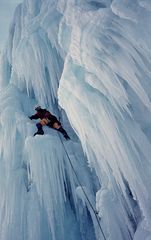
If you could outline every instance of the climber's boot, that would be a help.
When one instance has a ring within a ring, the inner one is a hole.
[[[42,130],[42,125],[39,123],[36,124],[38,130],[34,135],[34,136],[37,135],[43,135],[44,133],[43,128]]]
[[[70,138],[67,133],[62,126],[58,129],[56,129],[60,132],[61,132],[66,140],[70,140]]]

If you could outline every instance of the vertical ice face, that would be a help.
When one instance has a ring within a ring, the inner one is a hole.
[[[151,169],[150,154],[151,156],[150,135],[151,110],[150,97],[151,90],[150,81],[150,70],[151,64],[150,60],[151,34],[149,23],[151,19],[149,1],[125,1],[113,0],[105,8],[98,4],[103,1],[81,1],[81,8],[77,1],[69,1],[64,10],[64,16],[60,25],[59,39],[61,47],[66,49],[67,53],[59,88],[59,102],[66,112],[72,125],[78,134],[85,152],[91,165],[96,171],[101,183],[102,187],[97,194],[97,204],[104,228],[106,229],[106,236],[110,239],[133,239],[135,231],[142,233],[146,237],[149,235],[151,219],[150,210],[150,185],[151,179],[150,175]],[[64,29],[70,33],[65,43]],[[139,239],[137,232],[134,238]],[[67,49],[66,42],[70,42]],[[70,103],[68,100],[70,96]]]
[[[11,26],[7,47],[1,57],[0,72],[0,190],[1,197],[0,206],[0,235],[2,240],[67,240],[83,240],[104,239],[89,202],[97,209],[100,223],[106,238],[112,240],[144,239],[150,236],[151,215],[150,211],[151,194],[150,190],[151,176],[150,147],[151,137],[150,125],[151,119],[150,88],[150,43],[151,37],[150,22],[151,18],[149,1],[145,0],[126,1],[122,0],[98,0],[94,1],[72,0],[29,0],[24,0],[16,9]],[[31,137],[36,130],[35,124],[27,118],[32,114],[36,103],[48,108],[60,118],[73,141],[67,142],[60,142],[60,135],[52,129],[44,128],[46,135]],[[70,124],[64,114],[59,112],[58,101],[67,114]],[[68,155],[78,176],[79,182],[69,162]],[[72,127],[80,138],[82,147],[73,131]],[[84,195],[83,190],[89,198]]]
[[[60,47],[58,40],[59,24],[63,15],[57,9],[57,1],[48,1],[25,1],[17,7],[11,27],[7,47],[1,57],[0,86],[0,186],[0,192],[1,196],[0,209],[0,239],[5,240],[64,240],[68,239],[75,240],[82,240],[86,239],[90,240],[99,238],[98,228],[95,216],[83,194],[83,189],[88,196],[95,209],[95,194],[100,185],[96,176],[87,166],[87,159],[84,155],[79,140],[71,128],[63,112],[59,112],[57,92],[63,68],[65,54],[65,50]],[[48,108],[52,112],[61,117],[61,121],[72,139],[72,142],[65,142],[62,135],[54,130],[44,127],[45,135],[33,137],[33,133],[36,131],[35,122],[32,123],[28,117],[33,114],[36,103]],[[69,162],[68,156],[78,176],[78,181]]]

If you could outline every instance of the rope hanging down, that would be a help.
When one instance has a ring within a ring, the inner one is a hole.
[[[103,236],[104,240],[107,240],[104,233],[99,220],[95,209],[94,208],[87,195],[80,181],[74,168],[68,153],[63,142],[61,137],[59,133],[58,132],[59,136],[60,139],[66,154],[72,169],[76,177],[78,184],[80,185],[83,192],[90,206],[93,211],[97,221],[99,227]]]

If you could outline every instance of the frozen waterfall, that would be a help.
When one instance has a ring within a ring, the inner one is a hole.
[[[151,240],[151,159],[151,80],[151,30],[150,26],[151,18],[151,0],[24,0],[15,10],[14,17],[11,24],[7,45],[0,57],[0,192],[1,196],[0,207],[0,240],[133,240]],[[33,137],[36,127],[36,120],[32,121],[27,117],[32,115],[36,104],[48,109],[59,118],[72,140],[66,141],[60,133],[44,126],[45,135]],[[96,216],[90,204],[97,211]],[[102,235],[99,225],[104,230]]]

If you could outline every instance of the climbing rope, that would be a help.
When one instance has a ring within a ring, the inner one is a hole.
[[[101,231],[102,235],[104,239],[105,240],[107,240],[104,233],[99,220],[97,214],[97,212],[94,208],[85,191],[81,183],[75,170],[71,160],[67,151],[61,137],[59,133],[58,132],[59,136],[60,139],[66,154],[72,169],[76,177],[78,184],[80,185],[83,192],[92,210],[93,211],[97,221],[99,227]]]

